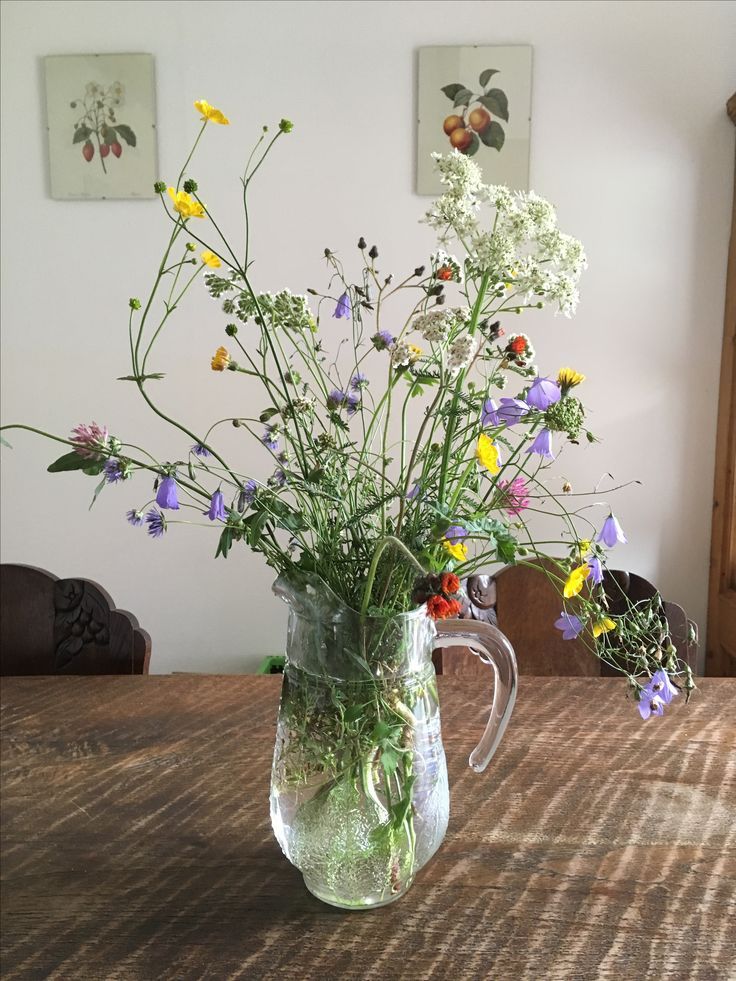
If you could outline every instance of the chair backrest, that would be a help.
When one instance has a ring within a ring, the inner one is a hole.
[[[473,576],[465,583],[469,601],[462,616],[492,622],[507,636],[515,650],[521,675],[596,676],[615,673],[595,658],[583,638],[564,640],[561,633],[554,625],[562,609],[559,575],[552,563],[540,559],[535,567],[525,563],[506,567],[493,576]],[[603,585],[613,613],[623,613],[627,598],[634,602],[655,597],[657,589],[641,576],[612,570]],[[663,605],[672,638],[680,656],[698,674],[701,670],[697,641],[697,629],[687,618],[681,607],[666,601]],[[478,676],[486,675],[487,667],[466,648],[451,648],[435,652],[435,665],[439,673]]]
[[[61,579],[41,569],[23,565],[3,564],[0,568],[0,672],[3,676],[20,675],[39,675],[148,674],[152,640],[131,613],[118,609],[106,591],[96,583],[83,579]]]

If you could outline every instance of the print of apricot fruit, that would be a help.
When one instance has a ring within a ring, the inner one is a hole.
[[[477,107],[470,112],[468,119],[469,124],[475,132],[480,133],[484,131],[489,125],[491,121],[491,115],[483,108]]]
[[[452,146],[460,151],[466,150],[472,141],[472,135],[471,131],[463,128],[457,128],[450,135],[450,142]]]
[[[449,136],[456,129],[464,127],[464,121],[461,116],[454,114],[449,116],[444,120],[443,127],[445,134]]]

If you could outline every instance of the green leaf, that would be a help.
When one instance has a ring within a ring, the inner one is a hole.
[[[12,449],[12,446],[5,438],[0,435],[0,444],[7,447],[8,448]]]
[[[248,532],[248,544],[252,547],[256,546],[259,542],[263,532],[269,520],[269,514],[265,511],[260,511],[250,518],[250,526]]]
[[[81,125],[75,132],[73,138],[73,145],[87,140],[91,134],[92,131],[85,125]]]
[[[309,526],[299,513],[292,512],[288,512],[278,519],[276,523],[278,527],[293,532],[303,531],[308,530]]]
[[[112,126],[106,126],[104,130],[104,141],[109,147],[112,143],[117,142],[117,137],[116,128]]]
[[[56,460],[47,467],[47,472],[55,473],[58,472],[65,472],[77,470],[84,470],[90,466],[90,460],[83,457],[75,451],[65,454]]]
[[[456,95],[454,99],[454,106],[456,107],[462,105],[467,107],[473,97],[473,93],[468,89],[462,88]]]
[[[464,86],[458,83],[452,83],[441,88],[441,90],[450,100],[454,100],[459,92],[465,90]]]
[[[480,74],[479,79],[479,83],[482,88],[484,88],[494,74],[498,73],[498,70],[494,69],[486,69]]]
[[[480,146],[480,142],[477,134],[473,132],[471,142],[467,149],[463,151],[466,156],[471,156],[475,154],[478,150]]]
[[[118,376],[116,380],[123,380],[136,382],[140,381],[143,382],[149,380],[160,380],[165,377],[165,373],[159,373],[158,372],[138,376],[132,375],[122,376]]]
[[[372,735],[372,739],[375,743],[379,744],[389,739],[393,732],[394,728],[388,723],[385,720],[379,719],[374,727]]]
[[[106,482],[106,478],[102,478],[104,479],[96,486],[91,503],[90,502],[89,510],[91,510],[95,503],[98,496],[102,490],[105,486]]]
[[[504,144],[505,140],[505,132],[502,126],[497,122],[494,119],[485,130],[480,134],[480,138],[485,145],[500,151]]]
[[[220,537],[215,555],[215,559],[220,556],[226,558],[231,547],[233,539],[233,530],[230,526],[226,526],[223,530]]]
[[[505,564],[511,564],[515,562],[517,543],[515,539],[509,535],[502,538],[500,537],[497,538],[496,547],[497,554],[499,561]]]
[[[272,407],[260,413],[259,420],[260,422],[265,423],[276,415],[278,415],[280,410],[274,407]]]
[[[391,747],[384,747],[381,752],[380,761],[387,776],[391,777],[396,770],[399,760],[399,755],[397,751]]]
[[[124,124],[117,124],[115,128],[119,137],[120,136],[129,146],[135,147],[137,142],[135,134],[131,128]]]
[[[89,465],[83,468],[83,472],[87,475],[93,476],[97,476],[103,471],[104,465],[104,461],[95,461],[91,463],[87,461]]]
[[[491,89],[483,95],[479,97],[478,101],[494,115],[508,122],[509,118],[508,105],[508,100],[504,91],[499,89]]]

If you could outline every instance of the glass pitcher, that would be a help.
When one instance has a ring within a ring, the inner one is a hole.
[[[492,709],[484,734],[468,763],[477,773],[485,769],[499,743],[514,706],[518,671],[511,644],[495,627],[475,621],[433,621],[423,608],[389,618],[366,617],[345,606],[320,579],[308,578],[297,586],[281,577],[273,590],[289,604],[288,639],[272,772],[270,804],[273,829],[285,856],[302,872],[306,886],[318,899],[340,908],[363,909],[384,905],[402,896],[444,839],[449,815],[449,790],[432,653],[437,647],[468,646],[495,671]]]

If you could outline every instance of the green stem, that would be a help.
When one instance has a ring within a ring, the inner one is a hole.
[[[390,545],[405,556],[408,560],[421,575],[425,575],[426,571],[407,547],[399,540],[390,534],[379,540],[373,555],[366,581],[361,608],[361,616],[365,616],[369,607],[372,590],[380,559],[385,549]]]

